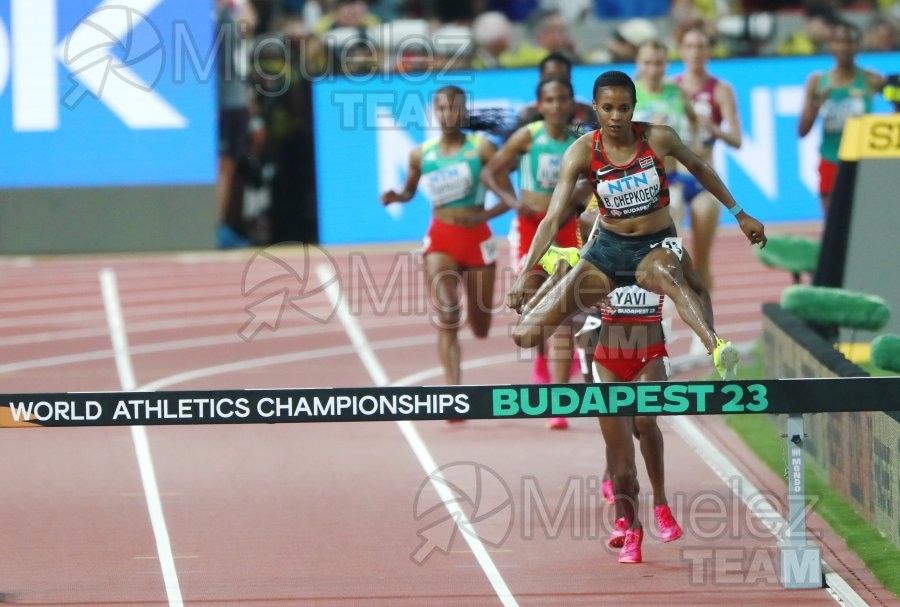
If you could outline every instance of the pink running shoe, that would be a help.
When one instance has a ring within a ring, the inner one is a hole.
[[[540,354],[537,354],[534,359],[533,371],[531,380],[533,384],[547,384],[551,383],[551,379],[547,360],[545,356]]]
[[[566,418],[556,417],[554,418],[549,418],[548,424],[548,428],[552,430],[564,430],[568,429],[569,425]]]
[[[615,495],[613,485],[611,480],[607,479],[602,481],[602,493],[603,497],[607,504],[615,504]]]
[[[683,531],[674,518],[668,505],[662,505],[654,507],[654,512],[657,525],[659,532],[659,539],[663,542],[670,542],[678,539],[683,535]]]
[[[624,544],[628,527],[627,519],[623,517],[616,519],[613,530],[608,537],[607,543],[610,548],[621,548]]]
[[[618,560],[621,563],[642,563],[642,558],[641,547],[643,536],[643,529],[628,529],[625,533],[624,543],[619,553]]]
[[[574,354],[572,364],[570,370],[570,379],[577,378],[581,378],[583,374],[582,372],[581,357],[577,348],[576,347]]]

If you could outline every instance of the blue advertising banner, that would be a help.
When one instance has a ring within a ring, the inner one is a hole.
[[[208,184],[215,183],[216,141],[215,25],[212,0],[0,0],[0,188],[31,188]]]
[[[427,138],[438,135],[430,105],[431,93],[442,86],[453,83],[467,92],[469,108],[497,108],[514,111],[533,100],[538,71],[534,69],[435,73],[427,76],[375,75],[369,77],[322,79],[313,85],[320,240],[325,245],[420,240],[430,221],[430,204],[421,191],[409,204],[382,207],[378,195],[389,188],[402,188],[407,173],[409,152]],[[743,144],[737,151],[718,143],[714,159],[716,168],[740,203],[752,214],[769,223],[820,219],[820,209],[817,195],[819,128],[801,140],[796,133],[805,82],[810,73],[832,67],[832,57],[819,57],[731,59],[711,62],[710,72],[734,86],[742,124]],[[577,98],[589,101],[594,78],[606,69],[620,69],[633,74],[634,65],[620,66],[577,66],[572,74]],[[900,72],[900,57],[896,54],[859,55],[859,64],[883,73]],[[507,235],[512,213],[508,213],[491,223],[496,235]],[[874,111],[890,111],[889,105],[879,98]],[[669,73],[673,76],[681,71],[680,63],[671,63]],[[733,223],[735,219],[723,212],[722,223]]]

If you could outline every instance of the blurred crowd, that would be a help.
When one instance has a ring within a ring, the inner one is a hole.
[[[680,33],[702,22],[716,42],[718,56],[797,55],[827,52],[824,46],[829,27],[842,17],[855,21],[865,33],[862,50],[885,51],[897,50],[900,2],[892,0],[871,0],[867,2],[783,0],[480,0],[242,0],[249,3],[257,14],[256,36],[279,36],[305,42],[310,67],[322,72],[394,71],[435,67],[478,68],[535,66],[549,52],[566,51],[576,63],[598,64],[632,60],[636,46],[649,39],[657,39],[676,49]]]
[[[220,83],[220,209],[218,241],[220,248],[292,240],[315,241],[314,173],[309,82],[333,75],[367,76],[388,72],[415,73],[434,71],[536,66],[549,53],[564,53],[575,65],[632,62],[640,45],[651,39],[665,42],[676,60],[680,34],[700,24],[711,36],[713,57],[825,54],[832,27],[842,19],[854,21],[863,32],[861,51],[897,51],[900,27],[900,0],[849,1],[829,0],[359,0],[216,0]]]

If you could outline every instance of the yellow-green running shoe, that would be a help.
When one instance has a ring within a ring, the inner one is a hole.
[[[553,274],[559,260],[562,259],[568,263],[570,267],[574,267],[580,258],[580,253],[579,249],[573,247],[565,248],[555,246],[551,246],[539,261],[539,265],[549,274]]]
[[[716,346],[713,352],[713,361],[716,369],[723,380],[729,381],[736,379],[736,370],[740,355],[736,347],[730,342],[717,337],[716,340]]]

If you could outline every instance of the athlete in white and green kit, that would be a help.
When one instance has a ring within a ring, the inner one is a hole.
[[[546,214],[551,197],[557,182],[563,155],[577,138],[570,125],[574,109],[574,95],[571,83],[563,78],[550,78],[539,83],[537,90],[537,108],[543,119],[523,126],[514,133],[486,166],[482,174],[482,182],[499,196],[501,204],[516,211],[510,247],[514,265],[528,274],[528,291],[536,291],[547,276],[539,266],[523,270],[520,266],[530,247],[538,226]],[[572,371],[574,348],[571,326],[567,325],[551,338],[546,349],[542,343],[536,356],[532,382],[537,383],[566,383]],[[556,234],[554,240],[560,247],[580,247],[577,218],[573,216]],[[564,418],[552,418],[549,422],[551,429],[564,429],[569,425]],[[517,167],[519,174],[519,192],[518,197],[509,176],[511,171]]]
[[[482,339],[487,336],[491,323],[497,251],[487,222],[497,211],[484,209],[485,191],[480,181],[480,171],[496,152],[496,146],[485,137],[464,132],[462,126],[466,121],[466,96],[463,90],[453,86],[444,86],[433,95],[434,111],[442,132],[439,137],[428,140],[411,152],[408,173],[403,189],[384,192],[381,198],[383,204],[412,201],[421,180],[432,203],[432,220],[424,240],[424,265],[434,311],[433,322],[438,332],[437,348],[444,371],[446,384],[455,385],[461,382],[461,355],[458,332],[467,320],[474,337]],[[460,291],[464,291],[467,299],[464,317]]]
[[[855,25],[844,22],[835,25],[829,47],[835,59],[835,65],[831,70],[813,73],[806,82],[804,104],[798,126],[798,134],[803,138],[810,132],[818,116],[822,117],[823,131],[820,153],[821,158],[819,167],[820,183],[819,191],[823,214],[827,215],[838,167],[838,150],[845,122],[850,116],[859,116],[871,112],[874,94],[882,90],[886,80],[879,74],[859,67],[854,60],[859,49],[860,31]]]

